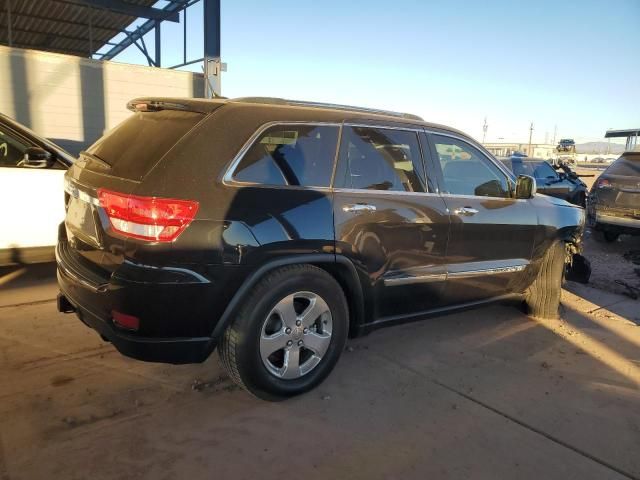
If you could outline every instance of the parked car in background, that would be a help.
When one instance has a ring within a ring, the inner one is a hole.
[[[544,160],[526,157],[512,157],[500,160],[516,175],[528,175],[534,177],[537,183],[537,191],[543,194],[552,196],[566,200],[578,206],[585,207],[586,203],[587,187],[585,183],[581,181],[577,174],[568,168],[564,169],[559,166],[557,171],[551,164]]]
[[[640,235],[640,152],[626,152],[606,168],[594,184],[590,192],[588,204],[588,217],[589,223],[594,229],[602,232],[606,240],[610,242],[616,241],[620,234]]]
[[[561,139],[558,144],[556,148],[557,152],[564,152],[575,151],[575,141],[572,139]]]
[[[0,200],[2,207],[2,226],[0,230],[0,265],[25,262],[51,261],[54,257],[54,248],[57,240],[58,226],[65,216],[63,178],[65,172],[75,159],[68,152],[5,115],[0,114]]]
[[[344,349],[346,339],[380,327],[509,297],[522,300],[533,316],[557,317],[564,267],[580,247],[585,211],[564,201],[535,193],[534,178],[513,175],[472,138],[454,129],[428,123],[413,115],[278,99],[193,100],[156,98],[135,100],[128,105],[135,113],[82,154],[65,176],[67,214],[57,248],[60,311],[74,313],[126,355],[143,360],[176,363],[202,362],[217,348],[224,368],[236,383],[261,398],[274,399],[299,394],[316,386],[330,373]]]

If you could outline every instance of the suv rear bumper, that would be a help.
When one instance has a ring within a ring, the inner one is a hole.
[[[77,316],[84,324],[93,329],[106,340],[113,344],[116,349],[123,355],[136,359],[151,362],[156,362],[176,364],[195,363],[203,362],[210,354],[213,349],[210,338],[149,338],[133,336],[117,330],[111,321],[102,318],[83,307],[76,301],[68,296],[61,287],[61,294],[73,307]],[[58,274],[60,282],[60,270]]]
[[[127,356],[144,361],[179,364],[203,362],[215,348],[215,343],[207,333],[212,331],[217,319],[215,308],[206,309],[203,305],[217,305],[210,300],[220,293],[212,281],[205,283],[188,283],[141,281],[140,275],[146,274],[150,278],[158,274],[157,269],[146,270],[140,268],[135,271],[135,280],[125,278],[126,268],[110,276],[101,276],[78,261],[66,242],[60,242],[56,248],[57,276],[62,298],[58,303],[59,310],[65,312],[75,311],[80,320],[114,345],[118,351]],[[140,331],[135,332],[124,329],[114,323],[112,316],[113,309],[140,318]]]

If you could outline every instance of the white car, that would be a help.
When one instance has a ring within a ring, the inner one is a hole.
[[[74,160],[73,156],[48,140],[39,136],[32,131],[8,117],[0,114],[0,201],[3,206],[0,233],[0,265],[15,263],[29,263],[53,260],[54,248],[57,241],[58,226],[65,219],[63,175]]]

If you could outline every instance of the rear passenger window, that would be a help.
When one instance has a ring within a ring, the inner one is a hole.
[[[424,179],[424,172],[417,134],[411,131],[369,127],[344,127],[343,132],[337,173],[334,186],[339,188],[381,190],[394,191],[425,192]]]
[[[326,187],[330,184],[337,143],[338,127],[322,125],[276,125],[263,132],[242,158],[235,171],[232,179],[242,182],[271,185],[285,185]]]
[[[450,194],[509,198],[510,194],[509,185],[506,175],[482,153],[471,145],[463,141],[449,137],[433,135],[433,140],[441,167],[444,180],[444,190]]]

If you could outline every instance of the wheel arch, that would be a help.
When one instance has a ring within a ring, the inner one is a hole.
[[[322,269],[331,275],[338,283],[346,295],[349,312],[349,335],[353,336],[358,332],[358,328],[365,320],[363,291],[356,268],[350,260],[343,256],[326,253],[318,254],[311,254],[295,255],[277,258],[269,261],[258,268],[249,275],[232,298],[213,330],[211,336],[212,348],[221,337],[242,304],[242,301],[254,286],[266,275],[273,270],[287,265],[302,264],[310,264]]]

